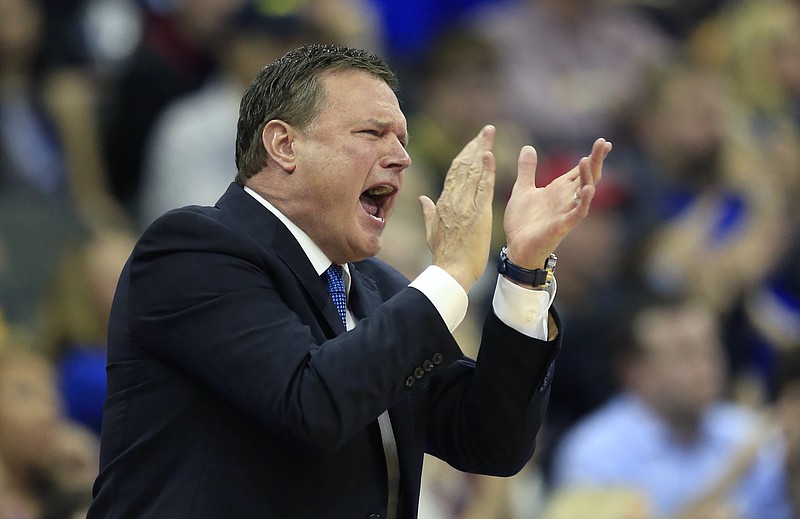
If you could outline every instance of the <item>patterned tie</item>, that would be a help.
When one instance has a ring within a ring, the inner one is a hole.
[[[378,419],[387,467],[388,487],[387,519],[396,519],[398,514],[399,498],[399,482],[400,478],[399,465],[399,460],[396,441],[388,410],[379,415]],[[346,291],[342,276],[343,269],[340,265],[332,264],[324,273],[330,294],[342,320],[345,330],[347,329],[346,316]]]
[[[339,314],[345,329],[347,329],[346,314],[346,292],[342,274],[343,270],[341,266],[333,263],[324,273],[326,278],[329,292]]]

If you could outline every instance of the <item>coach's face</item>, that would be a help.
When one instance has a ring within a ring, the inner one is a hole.
[[[288,178],[292,200],[284,200],[282,210],[311,237],[335,263],[360,260],[378,253],[381,246],[381,236],[402,183],[404,170],[411,164],[406,150],[407,138],[406,121],[394,92],[384,81],[370,74],[359,71],[329,72],[321,77],[326,96],[322,110],[308,128],[295,132],[292,139],[293,169]]]

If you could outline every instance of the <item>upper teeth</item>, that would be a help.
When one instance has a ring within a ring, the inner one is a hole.
[[[391,193],[394,189],[390,186],[386,185],[382,185],[368,190],[367,194],[374,196],[385,195]]]

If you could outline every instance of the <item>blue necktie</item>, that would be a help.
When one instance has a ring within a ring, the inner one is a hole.
[[[387,465],[388,485],[388,508],[387,519],[396,519],[399,500],[399,462],[396,442],[388,410],[378,416],[378,421]],[[341,318],[345,330],[347,330],[346,315],[346,291],[342,276],[343,269],[340,265],[332,264],[324,273],[327,283],[329,292]]]
[[[341,266],[333,263],[324,273],[326,278],[329,292],[339,314],[345,329],[347,329],[346,314],[346,292],[342,274],[343,270]]]

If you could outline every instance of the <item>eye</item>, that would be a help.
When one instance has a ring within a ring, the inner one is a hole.
[[[378,130],[372,129],[365,129],[367,130],[362,130],[361,133],[364,133],[372,136],[379,137],[381,136],[382,132]]]

